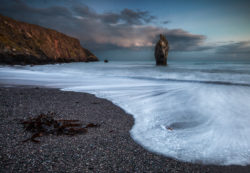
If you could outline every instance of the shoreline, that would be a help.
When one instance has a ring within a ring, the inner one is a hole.
[[[205,165],[184,162],[169,158],[146,150],[132,139],[129,132],[134,123],[133,117],[107,99],[96,98],[93,94],[64,91],[58,89],[33,86],[22,86],[4,85],[0,84],[0,113],[1,117],[0,126],[0,172],[92,172],[230,172],[250,172],[250,165],[246,166],[227,166]],[[91,129],[85,134],[73,136],[45,136],[38,139],[42,142],[38,144],[30,142],[22,143],[21,141],[29,137],[31,134],[23,131],[22,126],[18,124],[18,120],[27,118],[32,116],[36,116],[40,113],[46,113],[50,111],[57,113],[58,117],[54,118],[73,119],[79,119],[83,124],[91,122],[101,124],[100,128]]]

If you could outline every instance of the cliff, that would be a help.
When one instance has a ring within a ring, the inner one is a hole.
[[[63,62],[79,62],[98,61],[98,58],[88,50],[81,47],[79,40],[66,35],[51,29],[44,28],[40,26],[17,21],[5,16],[0,15],[0,64],[41,64]]]

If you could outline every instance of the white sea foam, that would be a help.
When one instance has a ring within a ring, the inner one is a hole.
[[[196,162],[208,164],[228,165],[232,164],[245,165],[250,164],[250,70],[250,64],[217,64],[173,63],[166,67],[155,67],[153,62],[145,63],[111,63],[105,64],[101,62],[99,63],[74,63],[58,65],[47,65],[30,67],[28,66],[0,67],[0,83],[8,84],[27,85],[40,85],[50,87],[56,87],[67,91],[88,92],[112,101],[134,116],[135,120],[135,124],[131,130],[131,137],[136,141],[147,149],[164,155],[185,161]]]

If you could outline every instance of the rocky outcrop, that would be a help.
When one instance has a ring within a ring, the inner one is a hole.
[[[161,34],[160,37],[160,39],[157,43],[155,47],[155,55],[156,65],[167,65],[167,59],[169,48],[168,42],[165,36]]]
[[[8,17],[2,16],[0,14],[0,64],[41,64],[63,62],[79,62],[98,61],[98,58],[88,50],[82,47],[81,46],[79,40],[66,35],[51,29],[44,28],[37,25],[30,24],[23,22],[19,22]]]

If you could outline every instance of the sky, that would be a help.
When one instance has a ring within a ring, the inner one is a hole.
[[[79,39],[83,47],[87,48],[101,59],[118,60],[154,60],[154,48],[155,44],[159,38],[159,34],[165,34],[169,42],[170,48],[169,59],[175,60],[187,60],[191,59],[204,60],[250,60],[250,0],[153,0],[51,0],[0,0],[0,14],[22,21],[39,25],[59,31]]]

